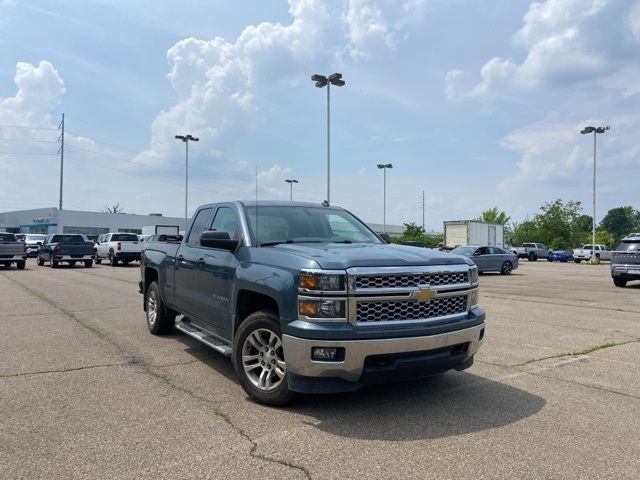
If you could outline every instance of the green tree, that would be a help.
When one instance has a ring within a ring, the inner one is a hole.
[[[534,220],[538,228],[539,241],[546,244],[555,249],[564,249],[573,247],[580,243],[582,236],[582,232],[577,232],[575,228],[577,220],[580,216],[582,208],[581,202],[577,201],[571,201],[563,202],[560,198],[552,202],[547,202],[540,208],[541,212],[535,215]]]
[[[574,223],[574,231],[579,232],[587,233],[592,231],[592,218],[590,215],[582,214],[577,217]]]
[[[500,211],[497,207],[493,207],[483,211],[481,215],[475,220],[488,223],[506,224],[510,221],[510,217],[506,213],[505,211]]]
[[[519,246],[523,243],[527,242],[531,242],[542,241],[536,239],[539,239],[538,226],[534,220],[526,220],[520,223],[513,223],[512,228],[512,232],[511,245],[515,246]]]
[[[392,243],[401,243],[407,241],[420,241],[430,246],[434,246],[443,241],[443,234],[427,235],[422,227],[412,222],[413,223],[404,223],[405,231],[403,235],[398,237],[392,237],[391,239]]]
[[[426,234],[423,228],[412,222],[410,223],[404,223],[405,229],[403,237],[408,240],[418,240]]]
[[[640,212],[631,206],[624,206],[610,209],[600,223],[600,227],[613,234],[616,240],[617,240],[632,232],[640,230]]]

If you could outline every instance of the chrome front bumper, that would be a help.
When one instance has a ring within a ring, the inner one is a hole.
[[[486,324],[481,324],[470,328],[432,336],[365,340],[328,341],[320,340],[312,340],[295,337],[286,334],[282,336],[284,352],[288,371],[298,375],[309,377],[331,377],[338,378],[351,382],[356,382],[361,378],[366,357],[374,355],[384,355],[425,351],[462,344],[468,344],[468,356],[474,355],[479,349],[482,342],[481,336]],[[312,347],[341,347],[345,349],[345,356],[344,361],[317,361],[311,359]]]

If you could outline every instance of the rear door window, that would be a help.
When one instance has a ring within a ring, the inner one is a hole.
[[[202,233],[207,230],[210,223],[210,219],[212,211],[212,208],[206,208],[199,211],[196,216],[194,220],[190,231],[187,240],[187,244],[194,246],[198,246]]]

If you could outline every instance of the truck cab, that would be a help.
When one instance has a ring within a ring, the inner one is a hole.
[[[342,208],[294,202],[230,202],[202,206],[197,210],[185,235],[166,236],[163,241],[146,242],[141,264],[140,292],[145,296],[143,304],[150,333],[165,334],[176,328],[230,357],[242,386],[254,400],[271,405],[283,405],[296,392],[314,393],[352,391],[368,383],[421,377],[470,367],[484,337],[485,314],[478,304],[478,268],[466,257],[407,246],[386,244],[360,220]]]

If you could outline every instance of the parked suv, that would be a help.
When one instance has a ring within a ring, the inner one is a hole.
[[[111,266],[116,266],[120,262],[126,265],[133,261],[139,261],[141,256],[142,244],[139,240],[138,235],[131,233],[107,233],[99,236],[95,246],[95,260],[97,264],[101,263],[103,259],[108,260]]]
[[[611,260],[612,255],[612,251],[605,245],[600,244],[596,244],[595,247],[591,244],[586,244],[580,249],[574,249],[573,253],[574,261],[575,263],[579,263],[583,260],[589,261],[595,250],[595,257],[600,260]]]
[[[620,287],[625,287],[628,281],[640,280],[640,233],[633,233],[622,239],[621,242],[612,253],[611,264],[610,263],[611,275],[615,286]]]

